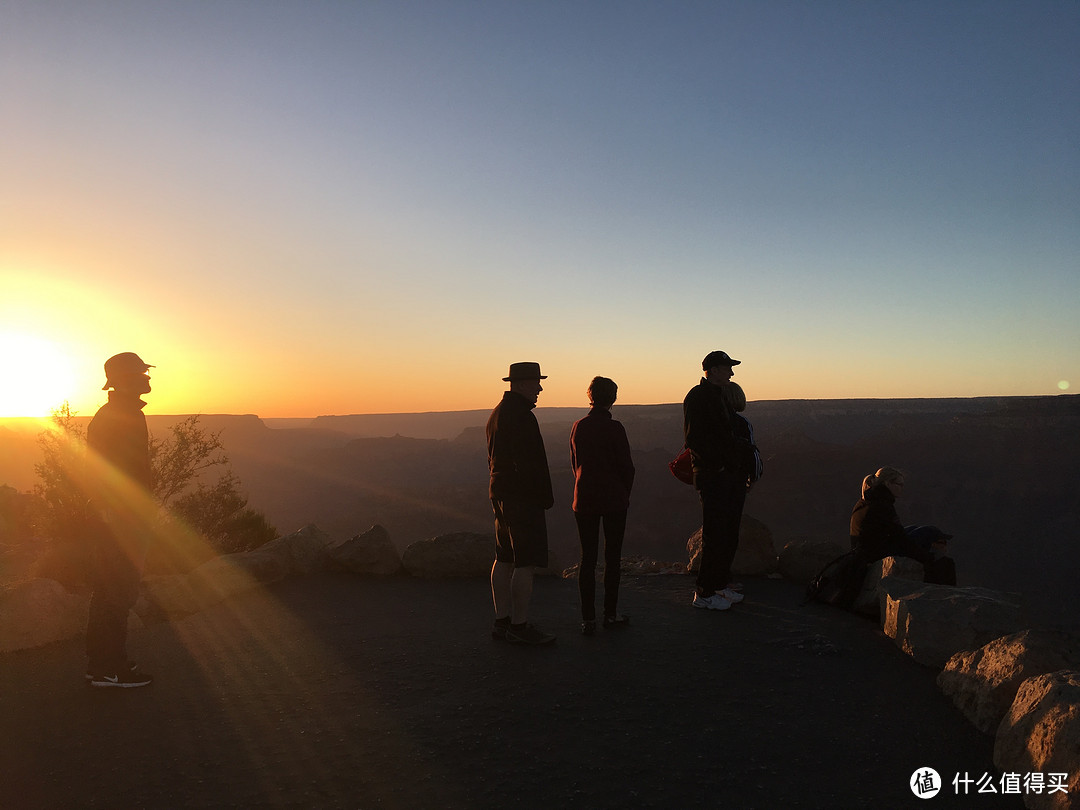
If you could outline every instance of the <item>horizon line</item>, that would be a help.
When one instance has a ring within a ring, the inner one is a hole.
[[[335,413],[295,416],[279,416],[263,415],[253,411],[183,411],[172,413],[148,413],[148,417],[181,416],[252,416],[259,419],[298,420],[313,420],[323,418],[414,416],[430,416],[460,413],[490,412],[493,407],[465,408],[440,411],[390,411]],[[748,406],[755,404],[811,402],[885,402],[952,401],[1046,399],[1080,396],[1080,394],[1064,391],[1054,394],[953,396],[931,397],[800,397],[781,399],[748,400]],[[616,403],[614,408],[679,406],[681,401],[654,403]],[[563,409],[589,410],[589,404],[576,405],[536,405],[535,411]],[[47,420],[53,417],[49,414],[42,416],[0,416],[0,421],[11,420]],[[92,417],[78,414],[74,417],[80,419]]]

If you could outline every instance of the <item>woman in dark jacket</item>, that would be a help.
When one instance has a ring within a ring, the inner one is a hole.
[[[598,555],[600,526],[603,522],[605,542],[604,603],[604,627],[624,626],[629,619],[617,612],[622,547],[625,531],[627,510],[635,473],[627,437],[623,426],[611,416],[610,409],[617,396],[617,385],[608,378],[596,377],[591,382],[587,391],[592,407],[588,415],[574,424],[570,436],[571,465],[575,476],[573,508],[581,545],[581,558],[578,573],[582,615],[582,633],[592,635],[595,630],[595,571]]]
[[[950,537],[931,527],[918,527],[920,537],[936,532],[936,540],[932,543],[922,541],[901,523],[895,508],[895,501],[904,492],[904,474],[893,467],[882,467],[875,473],[863,479],[862,496],[853,508],[850,523],[850,536],[852,548],[857,551],[864,562],[868,563],[890,556],[900,556],[914,559],[923,564],[926,582],[956,585],[955,565],[952,559],[944,555],[944,540]]]

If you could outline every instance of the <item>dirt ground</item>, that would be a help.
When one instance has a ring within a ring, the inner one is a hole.
[[[1023,807],[1017,796],[954,794],[953,775],[994,775],[991,738],[977,732],[936,688],[934,671],[912,662],[868,621],[821,605],[801,606],[801,589],[777,580],[747,580],[745,602],[723,613],[690,608],[691,579],[682,575],[626,577],[620,607],[632,617],[630,626],[585,638],[578,630],[575,580],[537,580],[533,620],[560,636],[551,648],[523,648],[492,640],[488,585],[484,580],[424,581],[407,578],[378,580],[330,574],[291,580],[240,596],[184,620],[134,629],[129,651],[156,680],[143,690],[94,690],[83,685],[82,639],[0,656],[0,808],[172,808],[231,807],[403,808],[786,808]],[[927,803],[908,787],[914,773],[929,766],[941,773],[946,787]]]

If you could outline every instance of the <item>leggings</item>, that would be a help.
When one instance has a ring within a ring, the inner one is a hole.
[[[626,523],[626,511],[614,513],[600,514],[574,512],[581,546],[581,557],[578,575],[583,620],[595,620],[595,572],[598,556],[600,526],[603,521],[605,543],[604,616],[616,616],[620,577],[621,555]]]

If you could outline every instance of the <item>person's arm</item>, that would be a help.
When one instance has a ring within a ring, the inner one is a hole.
[[[631,492],[635,477],[636,471],[632,458],[629,442],[625,429],[620,422],[614,422],[615,444],[614,453],[616,466],[619,471],[627,493]]]

